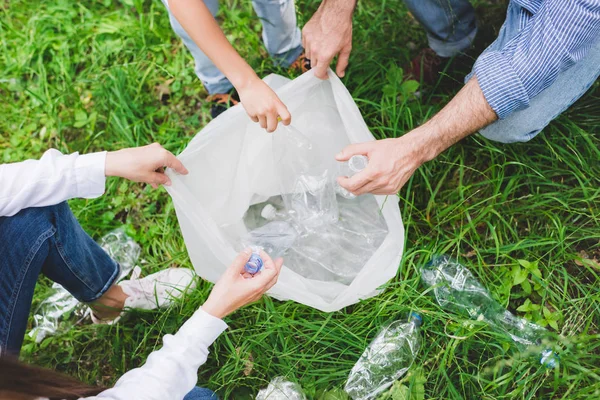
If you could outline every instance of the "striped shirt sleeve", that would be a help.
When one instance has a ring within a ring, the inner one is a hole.
[[[486,99],[501,120],[514,111],[527,108],[531,99],[551,85],[560,73],[582,59],[593,45],[600,39],[600,0],[547,0],[542,2],[538,10],[529,19],[521,31],[500,50],[487,52],[481,55],[475,63],[474,70],[481,88]]]

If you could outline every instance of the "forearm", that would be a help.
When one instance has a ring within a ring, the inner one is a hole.
[[[357,0],[323,0],[318,10],[326,10],[333,13],[338,14],[347,14],[352,15],[353,12],[356,6]]]
[[[223,33],[207,7],[202,0],[169,0],[169,6],[172,13],[191,38],[238,90],[242,88],[251,81],[259,78],[253,70],[236,51],[229,42]]]
[[[419,148],[422,149],[422,162],[430,161],[455,143],[497,120],[497,116],[486,100],[475,75],[454,97],[443,109],[426,123],[407,134],[413,136],[413,140],[420,142]]]

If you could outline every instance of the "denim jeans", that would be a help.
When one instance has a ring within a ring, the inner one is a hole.
[[[531,100],[528,108],[514,112],[504,119],[497,121],[480,131],[480,134],[489,139],[504,143],[523,142],[530,140],[540,132],[554,119],[567,109],[591,87],[600,75],[600,41],[597,41],[585,58],[566,70],[559,73],[553,84]],[[406,5],[415,17],[424,27],[427,32],[430,47],[440,56],[447,57],[455,55],[469,48],[477,30],[474,11],[468,0],[405,0]],[[522,9],[519,5],[510,1],[506,18],[497,38],[484,52],[501,49],[521,31],[519,16]],[[472,73],[466,79],[471,79]]]
[[[196,387],[190,392],[185,396],[183,400],[218,400],[218,398],[216,394],[210,390],[208,389]]]
[[[12,217],[0,217],[0,356],[7,353],[18,354],[22,343],[32,302],[34,290],[40,272],[53,281],[59,283],[81,302],[93,302],[103,295],[115,282],[119,275],[120,268],[90,236],[86,234],[77,221],[66,202],[54,206],[24,209]]]
[[[287,67],[294,62],[303,50],[301,43],[301,34],[296,22],[294,0],[252,0],[253,7],[261,21],[263,28],[263,41],[267,50],[277,65]],[[161,0],[169,12],[171,26],[191,53],[195,61],[195,71],[198,77],[202,82],[209,94],[228,92],[234,87],[224,75],[193,41],[171,12],[168,5],[168,0]],[[203,0],[214,17],[218,13],[219,0]]]

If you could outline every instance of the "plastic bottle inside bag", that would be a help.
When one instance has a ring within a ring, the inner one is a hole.
[[[272,221],[261,227],[248,232],[247,236],[243,240],[242,247],[246,248],[248,247],[261,249],[267,253],[273,259],[283,257],[287,250],[293,246],[298,237],[298,232],[289,221]]]
[[[466,267],[448,256],[435,256],[421,271],[421,276],[424,283],[434,288],[434,292],[437,302],[445,309],[469,315],[473,319],[479,319],[483,320],[496,330],[502,332],[510,337],[521,351],[530,346],[541,346],[544,338],[550,338],[550,333],[544,328],[514,315],[493,298],[489,292],[473,275]],[[559,356],[551,350],[546,348],[540,354],[540,363],[548,368],[556,368],[559,363]]]
[[[294,221],[308,231],[313,230],[323,225],[336,222],[339,217],[339,213],[334,184],[334,177],[330,168],[319,161],[318,152],[308,138],[299,131],[291,126],[282,126],[273,136],[273,152],[275,156],[275,165],[278,170],[281,193],[287,212]]]
[[[367,167],[368,163],[368,158],[363,155],[354,155],[346,162],[340,163],[339,168],[339,175],[351,178],[355,175],[363,170]],[[335,188],[337,193],[343,197],[349,199],[353,199],[357,196],[350,192],[346,189],[341,186],[336,182]]]
[[[421,345],[420,327],[422,323],[422,317],[416,313],[411,313],[407,321],[395,321],[381,329],[381,330],[365,350],[351,371],[344,389],[353,400],[363,400],[372,399],[389,387],[398,379],[407,372],[413,363]]]

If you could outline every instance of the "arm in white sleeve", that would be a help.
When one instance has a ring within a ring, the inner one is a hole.
[[[227,327],[223,321],[207,313],[200,309],[185,323],[175,335],[165,335],[163,340],[164,346],[159,350],[152,352],[143,366],[127,372],[120,378],[114,387],[88,399],[137,400],[160,400],[181,399],[196,386],[198,368],[206,362],[208,354],[208,348]]]
[[[52,149],[45,152],[40,160],[28,160],[23,162],[0,165],[0,216],[11,216],[26,208],[55,205],[72,198],[94,198],[103,194],[105,189],[105,172],[106,152],[102,152],[83,155],[76,153],[64,155],[57,150]]]

